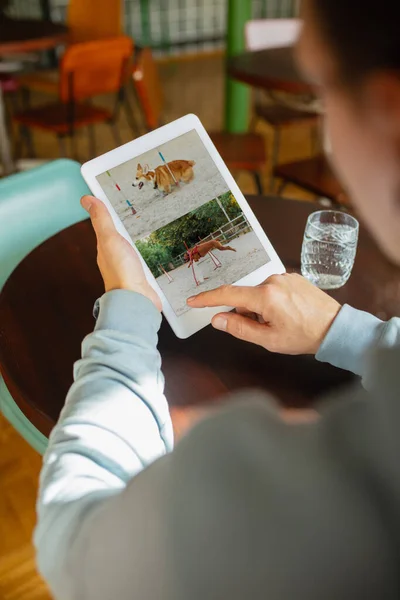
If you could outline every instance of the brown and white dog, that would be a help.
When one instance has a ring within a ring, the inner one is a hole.
[[[214,250],[225,251],[231,251],[236,252],[236,249],[229,246],[225,246],[218,240],[210,240],[210,241],[197,244],[197,245],[187,252],[184,256],[185,262],[198,262],[201,258],[205,257],[208,253]]]
[[[193,180],[194,176],[193,166],[195,165],[195,161],[189,160],[175,160],[166,164],[159,166],[151,170],[147,164],[143,168],[140,163],[137,165],[136,180],[132,185],[139,188],[140,191],[145,183],[151,183],[154,189],[158,189],[165,194],[171,193],[173,186],[180,182],[188,183]]]

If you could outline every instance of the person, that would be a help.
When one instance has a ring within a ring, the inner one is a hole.
[[[383,321],[337,302],[297,275],[275,276],[256,289],[225,287],[189,299],[190,307],[232,305],[238,311],[214,317],[213,325],[226,333],[263,346],[271,352],[316,354],[316,358],[353,371],[362,378],[363,385],[343,392],[300,421],[282,416],[273,400],[258,392],[242,394],[210,418],[203,420],[173,448],[172,429],[156,345],[160,320],[160,300],[146,282],[139,263],[129,244],[118,235],[103,204],[93,197],[83,197],[82,204],[89,211],[98,240],[98,261],[107,292],[98,300],[95,331],[83,341],[81,360],[75,365],[74,380],[58,423],[51,434],[41,476],[35,541],[40,570],[57,599],[126,599],[155,600],[255,599],[288,600],[399,598],[400,592],[398,571],[400,543],[400,478],[397,460],[400,452],[400,320]],[[357,209],[389,259],[400,265],[400,2],[365,0],[362,5],[344,0],[304,0],[304,25],[297,51],[300,64],[323,96],[335,165]]]

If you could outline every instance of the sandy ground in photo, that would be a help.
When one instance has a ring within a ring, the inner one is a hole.
[[[229,251],[220,252],[216,250],[214,254],[222,264],[221,268],[214,270],[215,266],[211,258],[207,256],[199,262],[204,277],[210,277],[196,288],[191,268],[184,265],[170,272],[173,282],[169,284],[168,279],[164,274],[156,280],[178,317],[190,309],[186,306],[186,299],[192,295],[218,287],[224,284],[232,284],[269,262],[269,258],[254,232],[250,232],[230,241],[229,245],[236,249],[237,253]]]
[[[159,190],[155,190],[150,183],[146,183],[142,189],[132,186],[136,176],[137,164],[148,165],[152,169],[163,164],[158,154],[158,149],[152,150],[110,170],[112,179],[105,173],[96,177],[129,234],[134,241],[148,236],[149,234],[228,191],[227,185],[196,131],[192,131],[158,147],[167,162],[180,159],[195,161],[194,170],[194,180],[187,184],[181,183],[179,187],[175,186],[170,194],[165,196]],[[130,201],[138,213],[134,215],[127,204],[126,199]],[[121,187],[121,193],[116,189],[114,181]]]

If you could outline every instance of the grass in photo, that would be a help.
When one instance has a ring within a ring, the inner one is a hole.
[[[199,292],[212,289],[224,284],[232,284],[269,262],[269,258],[232,193],[228,191],[159,229],[143,239],[136,242],[136,246],[178,317],[189,309],[186,304],[187,297]]]

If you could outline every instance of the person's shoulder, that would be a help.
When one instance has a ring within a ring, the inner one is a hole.
[[[185,476],[186,484],[193,479],[194,488],[203,485],[206,480],[209,486],[216,490],[222,485],[229,485],[229,481],[243,476],[250,471],[254,475],[257,470],[262,468],[262,457],[268,456],[269,450],[284,443],[286,425],[279,416],[279,408],[274,399],[261,391],[249,390],[231,396],[226,404],[211,416],[202,421],[184,438],[178,443],[174,451],[175,472]],[[202,481],[197,477],[200,472]]]
[[[277,406],[266,394],[251,391],[229,398],[229,403],[217,413],[201,422],[184,438],[176,446],[171,459],[168,481],[172,501],[168,503],[168,522],[172,524],[173,539],[172,544],[173,554],[186,573],[192,572],[193,581],[199,586],[208,585],[203,578],[206,571],[215,584],[222,579],[214,570],[216,559],[221,572],[232,579],[231,568],[232,561],[241,564],[244,558],[243,549],[251,546],[254,527],[263,510],[262,504],[265,498],[266,479],[270,470],[265,464],[265,460],[273,462],[276,454],[269,452],[265,445],[279,439],[279,431],[284,425],[280,420]],[[198,557],[198,563],[193,562],[194,551]],[[240,540],[240,544],[232,543],[228,540]],[[201,579],[197,570],[201,563]]]
[[[278,404],[273,398],[261,390],[251,389],[230,395],[221,407],[199,423],[180,443],[186,447],[199,444],[206,448],[210,445],[203,442],[211,442],[214,448],[219,447],[221,451],[227,446],[236,445],[238,441],[245,443],[249,441],[247,435],[251,432],[251,440],[260,431],[264,432],[264,428],[279,427],[281,423]]]

